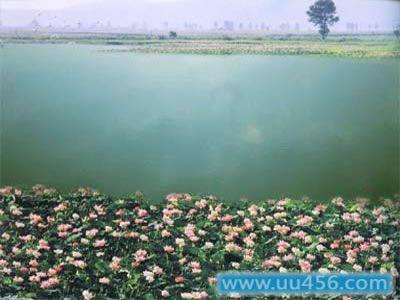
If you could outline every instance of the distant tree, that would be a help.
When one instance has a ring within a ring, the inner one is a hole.
[[[396,37],[396,38],[400,39],[400,25],[399,25],[394,29],[394,33]]]
[[[326,38],[330,31],[329,26],[333,25],[340,20],[336,13],[336,8],[335,3],[331,0],[317,0],[314,4],[310,6],[309,10],[306,12],[309,17],[309,21],[313,23],[314,25],[319,27],[319,33],[321,34],[322,40]]]
[[[169,37],[174,39],[177,38],[178,35],[177,34],[175,31],[170,31],[169,33]]]
[[[228,41],[232,41],[235,39],[232,37],[227,35],[223,35],[222,38],[223,40]]]

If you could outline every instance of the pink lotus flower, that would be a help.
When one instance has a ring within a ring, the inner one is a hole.
[[[47,241],[43,239],[42,239],[40,240],[39,241],[39,249],[43,250],[48,251],[51,249],[49,246]]]
[[[11,273],[11,269],[9,268],[2,268],[4,269],[0,269],[0,274],[5,274],[10,275]]]
[[[86,232],[86,236],[89,238],[94,238],[98,233],[98,229],[90,229],[92,230],[87,230]]]
[[[296,222],[298,226],[304,226],[311,225],[313,221],[313,218],[309,216],[300,216],[300,218],[296,221],[298,222]]]
[[[11,187],[6,187],[2,189],[0,189],[0,194],[7,196],[8,195],[12,195],[13,188]]]
[[[278,249],[277,248],[278,253],[285,253],[290,246],[290,244],[282,240],[277,243]]]
[[[341,260],[339,257],[335,256],[331,256],[330,258],[330,262],[333,264],[338,264],[342,261]]]
[[[163,238],[166,238],[171,236],[171,233],[169,231],[165,230],[163,230],[162,233],[161,232]]]
[[[166,199],[172,203],[175,204],[178,202],[178,198],[177,194],[170,194],[166,196]]]
[[[68,236],[68,232],[58,232],[58,237],[61,238],[66,238]]]
[[[224,216],[221,218],[222,223],[223,222],[227,222],[227,223],[232,221],[233,217],[230,215],[228,214]]]
[[[123,229],[126,229],[130,224],[130,222],[128,221],[122,221],[119,223],[119,227]]]
[[[9,265],[9,264],[6,260],[2,259],[0,261],[0,267],[5,267]]]
[[[146,210],[142,209],[141,208],[138,212],[138,216],[142,218],[145,217],[149,216],[148,215],[148,212]]]
[[[74,260],[70,263],[73,265],[78,268],[83,269],[88,265],[82,260]]]
[[[266,268],[270,268],[272,267],[279,268],[281,265],[280,257],[278,256],[274,256],[266,260],[262,263],[262,266]]]
[[[179,247],[181,248],[185,246],[185,240],[180,238],[177,238],[175,241],[175,242],[178,246]]]
[[[46,289],[51,288],[59,284],[59,280],[56,278],[49,278],[48,280],[41,282],[41,288]]]
[[[51,268],[51,270],[50,268],[47,272],[47,276],[51,277],[57,275],[58,271],[57,273],[57,270]]]
[[[80,252],[76,251],[73,251],[72,254],[73,258],[81,258],[83,256]]]
[[[374,256],[373,256],[369,258],[368,261],[369,262],[373,264],[377,263],[378,262],[378,258]]]
[[[287,217],[287,213],[285,212],[278,212],[274,214],[273,217],[275,219],[283,219]]]
[[[134,256],[135,260],[135,261],[140,262],[142,262],[146,260],[147,258],[147,251],[145,250],[139,249],[141,250],[137,250]]]
[[[68,231],[72,229],[72,225],[70,224],[61,224],[57,226],[57,230],[60,231]]]
[[[118,210],[118,212],[117,210],[115,214],[118,216],[124,215],[125,214],[125,210],[121,209]]]
[[[116,257],[113,257],[112,261],[109,265],[110,267],[113,271],[117,271],[121,268],[120,263],[121,259]]]
[[[361,219],[360,214],[356,212],[352,213],[347,213],[347,212],[343,214],[342,218],[345,222],[349,222],[352,221],[358,224],[359,223],[361,223]]]
[[[297,232],[292,232],[290,235],[291,238],[296,238],[303,239],[303,241],[306,237],[307,235],[308,234],[303,231],[295,231]]]
[[[377,219],[376,221],[378,224],[382,224],[383,223],[387,220],[387,216],[383,215],[380,215]]]
[[[15,226],[18,228],[24,228],[25,226],[25,224],[21,222],[17,222],[19,221],[15,222]]]
[[[82,296],[84,297],[84,300],[93,300],[95,297],[96,296],[92,293],[91,293],[87,290],[86,290],[82,292]]]
[[[22,216],[23,214],[23,213],[20,209],[15,206],[11,206],[10,209],[10,213],[15,216]]]
[[[285,225],[275,225],[273,229],[275,230],[273,231],[275,231],[281,235],[285,235],[290,231],[290,227],[289,227]]]
[[[181,258],[179,261],[180,264],[183,265],[187,262],[187,259],[185,258]]]
[[[372,214],[376,216],[380,215],[385,209],[383,208],[385,207],[380,207],[377,209],[372,210]]]
[[[199,238],[197,237],[195,232],[196,226],[192,224],[187,224],[184,230],[185,235],[193,242],[195,242],[199,240]]]
[[[246,245],[246,247],[251,248],[253,248],[255,246],[255,242],[249,237],[247,237],[243,239],[243,241]]]
[[[338,249],[340,246],[340,240],[334,240],[332,244],[330,246],[331,249]]]
[[[237,245],[234,243],[229,243],[225,246],[225,250],[229,252],[237,251],[241,251],[241,247]]]
[[[292,254],[287,254],[289,255],[285,255],[283,258],[284,261],[289,261],[294,259],[294,255]]]
[[[110,279],[105,277],[103,277],[99,279],[99,283],[101,284],[108,285],[110,284]]]
[[[299,265],[301,268],[302,272],[310,272],[311,270],[311,265],[309,261],[302,259],[299,260]]]
[[[37,268],[39,265],[37,261],[35,260],[30,260],[29,265],[34,268]]]
[[[173,249],[175,248],[169,245],[165,246],[163,247],[165,248],[163,248],[165,252],[169,253],[173,253],[175,249]]]
[[[59,212],[64,211],[67,207],[68,206],[64,203],[62,203],[60,204],[54,208],[54,210],[55,212]]]
[[[247,218],[243,220],[245,221],[243,222],[244,224],[242,227],[243,230],[253,230],[254,228],[254,224]]]
[[[204,291],[205,292],[199,292],[185,293],[181,293],[181,298],[184,299],[190,299],[201,300],[206,299],[208,298],[208,294]]]
[[[310,261],[313,261],[317,258],[315,256],[311,254],[307,254],[306,257],[306,259]]]
[[[361,251],[369,251],[369,249],[370,247],[368,242],[365,242],[361,244],[360,247]]]
[[[106,243],[105,239],[101,239],[103,240],[96,240],[94,244],[95,249],[96,248],[99,248],[104,247]]]
[[[239,233],[237,232],[233,232],[231,233],[225,237],[225,240],[229,242],[233,241],[235,238],[239,236]]]
[[[389,252],[391,249],[390,245],[388,244],[383,244],[381,245],[382,253],[385,254],[389,253]]]
[[[20,283],[24,282],[24,279],[21,277],[15,276],[13,279],[14,282],[16,283]]]
[[[29,277],[29,281],[31,282],[38,283],[42,280],[41,279],[39,276],[35,276],[33,275]]]
[[[317,205],[313,210],[313,214],[317,216],[318,216],[322,213],[325,212],[325,211],[327,207],[324,205]]]
[[[205,209],[203,208],[207,207],[207,200],[203,199],[199,201],[197,201],[195,202],[195,206],[199,209]]]
[[[362,267],[359,265],[354,264],[353,267],[353,269],[357,272],[361,272],[362,271]]]
[[[155,266],[153,269],[153,273],[157,275],[162,275],[163,273],[163,269],[158,266]]]
[[[192,270],[193,273],[199,273],[201,272],[201,268],[200,263],[196,262],[191,262],[189,265]]]

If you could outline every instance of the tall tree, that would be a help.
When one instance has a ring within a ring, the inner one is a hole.
[[[322,40],[326,38],[330,31],[329,26],[331,26],[338,22],[340,18],[336,14],[336,7],[335,3],[331,0],[317,0],[314,4],[310,6],[309,10],[306,12],[309,17],[309,21],[313,23],[314,25],[319,27],[319,33],[321,34]]]

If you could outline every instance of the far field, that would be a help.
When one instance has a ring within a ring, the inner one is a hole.
[[[242,54],[269,55],[324,55],[367,58],[381,58],[400,57],[400,41],[390,34],[374,35],[370,34],[358,35],[331,35],[327,40],[323,41],[316,35],[309,34],[297,35],[292,34],[282,35],[240,34],[210,33],[178,35],[178,38],[171,38],[166,34],[148,34],[96,33],[56,33],[12,32],[4,33],[0,34],[0,40],[6,43],[73,43],[88,44],[111,45],[110,51],[117,51],[147,53],[201,54],[219,55]]]

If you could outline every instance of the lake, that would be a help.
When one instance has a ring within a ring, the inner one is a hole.
[[[400,59],[358,59],[327,57],[287,56],[215,56],[140,54],[98,51],[111,48],[85,45],[9,45],[1,47],[1,118],[1,185],[29,186],[41,183],[65,190],[82,186],[92,186],[103,192],[119,195],[141,190],[155,201],[171,192],[213,193],[228,201],[237,201],[242,195],[255,200],[279,196],[304,197],[325,200],[337,195],[346,197],[363,196],[392,196],[399,191],[399,81]]]

